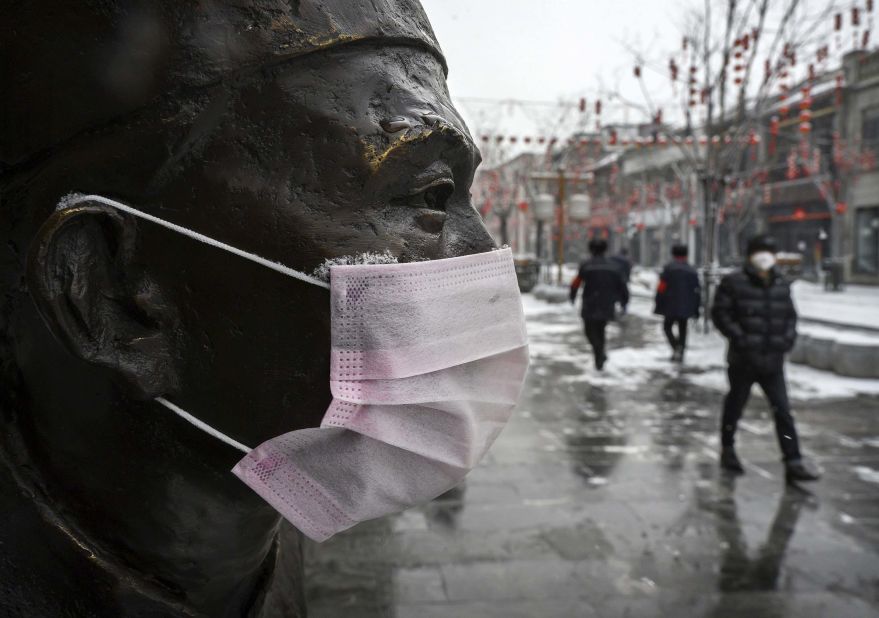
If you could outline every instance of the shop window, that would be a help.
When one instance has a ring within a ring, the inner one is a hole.
[[[856,239],[854,268],[857,273],[875,275],[879,274],[879,206],[867,208],[861,208],[856,211],[855,231]]]
[[[864,145],[869,148],[876,148],[879,144],[879,107],[873,107],[863,111],[862,122],[862,140]]]

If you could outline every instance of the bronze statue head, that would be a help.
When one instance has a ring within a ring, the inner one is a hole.
[[[328,402],[328,294],[323,291],[96,203],[55,211],[58,200],[71,191],[105,195],[177,224],[307,273],[333,257],[388,250],[401,260],[432,259],[488,250],[493,245],[470,201],[469,189],[479,156],[446,90],[444,59],[417,0],[258,0],[223,2],[93,0],[80,3],[44,0],[14,3],[7,12],[0,47],[4,88],[0,148],[0,383],[4,437],[0,449],[17,482],[46,502],[47,517],[98,558],[149,582],[153,594],[197,613],[238,615],[260,582],[279,517],[229,472],[240,454],[168,413],[151,399],[165,394],[227,434],[250,446],[293,429],[318,425]]]

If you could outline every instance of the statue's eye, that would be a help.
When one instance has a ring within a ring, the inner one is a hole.
[[[434,210],[445,210],[446,205],[452,194],[455,187],[454,182],[449,179],[440,179],[421,191],[420,195],[425,207]]]

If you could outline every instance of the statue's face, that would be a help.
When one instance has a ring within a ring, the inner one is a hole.
[[[463,122],[449,99],[441,66],[433,56],[411,47],[353,49],[330,52],[267,70],[246,80],[231,93],[215,93],[216,104],[202,113],[209,137],[202,137],[195,128],[180,156],[189,169],[162,191],[166,205],[170,200],[194,201],[191,223],[203,232],[297,268],[309,271],[328,257],[388,249],[403,260],[434,259],[489,249],[491,242],[470,202],[469,189],[479,157]]]
[[[153,183],[158,200],[128,201],[163,218],[307,273],[327,258],[388,250],[403,261],[441,258],[489,250],[493,245],[470,201],[469,190],[478,156],[462,121],[449,100],[440,63],[428,53],[410,47],[352,48],[319,54],[251,75],[232,86],[218,88]],[[167,309],[166,338],[176,360],[177,386],[167,398],[250,447],[288,430],[317,425],[329,399],[328,378],[329,330],[328,293],[151,224],[137,221],[138,250],[135,262],[145,266],[151,280],[147,295]]]

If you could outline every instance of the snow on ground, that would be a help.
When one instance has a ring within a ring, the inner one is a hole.
[[[811,319],[855,327],[879,329],[879,287],[848,285],[840,292],[825,291],[822,286],[798,279],[792,286],[794,299],[799,313],[804,319]]]
[[[837,324],[842,327],[874,329],[879,330],[879,287],[850,285],[840,292],[825,291],[823,286],[798,279],[792,285],[792,291],[796,307],[801,318],[805,320],[813,320],[826,323]],[[634,296],[653,298],[658,280],[658,271],[649,269],[636,269],[631,276],[630,290]],[[826,337],[832,334],[838,339],[844,333],[836,333],[826,330],[822,334]],[[861,330],[854,334],[860,336]]]
[[[645,298],[633,298],[627,324],[612,323],[609,327],[609,359],[604,372],[599,373],[594,370],[590,351],[585,342],[578,308],[567,304],[549,304],[525,294],[523,300],[529,334],[531,355],[569,363],[583,368],[583,373],[560,378],[564,380],[581,380],[585,377],[592,384],[628,390],[637,389],[639,384],[663,375],[672,376],[680,375],[695,385],[719,391],[727,389],[725,340],[715,331],[705,334],[691,322],[686,361],[682,367],[669,361],[670,351],[662,333],[659,319],[652,315],[652,301]],[[860,395],[879,395],[879,380],[848,378],[802,365],[789,363],[787,369],[790,396],[797,400],[846,398]],[[644,331],[644,347],[615,348],[615,336],[621,328],[641,327]]]

